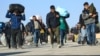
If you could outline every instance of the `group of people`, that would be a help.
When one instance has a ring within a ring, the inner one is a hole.
[[[97,13],[95,6],[94,8],[93,2],[90,6],[88,2],[85,2],[84,4],[84,8],[80,16],[79,24],[81,24],[81,31],[82,35],[81,33],[82,39],[82,43],[83,41],[83,40],[86,36],[87,38],[87,44],[90,45],[96,45],[96,32],[95,34],[96,30],[95,27],[96,29],[96,24],[99,22],[98,17],[98,11]]]
[[[38,43],[40,39],[40,41],[41,45],[43,41],[47,42],[47,39],[46,39],[48,35],[50,35],[51,45],[52,49],[53,47],[55,42],[55,40],[58,45],[57,47],[60,48],[63,46],[64,46],[64,40],[66,36],[67,33],[68,35],[69,31],[69,27],[66,21],[66,18],[69,18],[70,14],[68,12],[65,16],[61,15],[62,14],[58,11],[56,11],[56,9],[54,5],[51,5],[50,8],[50,12],[47,14],[46,19],[46,27],[45,25],[42,21],[42,20],[41,16],[37,15],[33,15],[30,19],[30,23],[29,21],[25,27],[24,28],[24,24],[20,21],[25,20],[25,14],[23,13],[19,14],[17,10],[16,10],[12,13],[9,12],[9,9],[6,15],[6,18],[10,18],[9,23],[8,21],[6,25],[5,23],[5,27],[3,32],[5,33],[6,41],[7,39],[7,44],[8,48],[13,48],[17,49],[18,48],[22,48],[23,45],[25,40],[24,37],[31,34],[33,38],[31,38],[35,46],[38,47]],[[80,43],[84,44],[84,40],[86,37],[87,41],[87,44],[90,45],[96,45],[95,27],[97,22],[96,23],[96,19],[98,15],[95,7],[95,11],[93,6],[93,8],[91,7],[93,9],[90,9],[90,7],[88,3],[89,2],[85,2],[84,4],[84,8],[80,16],[79,23],[78,22],[79,26],[77,34],[79,34],[78,41],[78,43]],[[70,30],[70,32],[74,32],[72,31]],[[74,39],[73,42],[75,41]]]

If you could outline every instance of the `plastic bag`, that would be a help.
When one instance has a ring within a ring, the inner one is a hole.
[[[69,14],[67,10],[63,8],[59,7],[58,8],[57,6],[56,11],[59,12],[60,16],[65,16]]]
[[[0,40],[3,46],[4,46],[8,45],[6,43],[6,38],[4,34],[2,35]]]

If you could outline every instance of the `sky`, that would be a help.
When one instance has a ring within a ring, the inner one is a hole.
[[[83,9],[83,3],[85,2],[89,2],[89,4],[94,3],[95,6],[98,12],[100,13],[100,0],[0,0],[0,22],[5,22],[9,21],[9,18],[6,18],[5,16],[7,12],[7,11],[9,8],[9,4],[13,4],[11,3],[15,4],[14,3],[22,4],[25,8],[26,21],[23,21],[24,24],[26,24],[30,21],[29,18],[30,16],[37,15],[41,15],[42,17],[43,22],[46,24],[46,16],[49,11],[50,13],[50,8],[49,10],[50,5],[55,5],[55,7],[58,7],[59,6],[66,9],[70,14],[70,18],[66,19],[66,21],[67,21],[69,26],[72,27],[73,27],[77,24],[79,20],[79,16],[81,13]]]

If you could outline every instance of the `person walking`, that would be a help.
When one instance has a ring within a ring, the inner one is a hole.
[[[84,20],[84,22],[86,26],[87,33],[87,37],[88,45],[96,45],[95,40],[96,40],[95,29],[95,25],[96,27],[95,22],[96,12],[94,10],[93,14],[91,11],[93,10],[88,7],[90,7],[87,1],[86,3],[85,1],[84,5],[84,9],[82,13],[82,17]]]
[[[40,32],[40,42],[42,46],[42,42],[46,42],[45,33],[45,25],[42,20],[42,17],[38,15],[36,15],[38,21],[41,27]]]
[[[63,42],[64,38],[69,31],[69,28],[67,23],[65,19],[65,18],[69,18],[67,17],[62,17],[61,15],[60,20],[60,37],[61,41],[60,39],[61,46],[59,47],[64,46],[64,40]]]
[[[37,20],[36,16],[33,16],[29,19],[31,19],[30,26],[31,31],[29,32],[32,32],[33,38],[34,43],[37,48],[38,46],[38,44],[40,36],[40,31],[41,27],[38,20]]]
[[[60,20],[59,22],[60,18],[58,17],[60,17],[58,12],[56,11],[55,10],[55,6],[53,5],[50,6],[50,11],[47,15],[46,18],[46,22],[48,29],[48,30],[50,34],[51,40],[51,45],[53,49],[54,39],[55,39],[57,40],[58,48],[60,47],[60,30],[59,25],[60,27]],[[54,37],[55,37],[55,38],[54,38]]]
[[[11,47],[15,49],[17,49],[17,43],[19,48],[21,47],[21,45],[20,40],[21,42],[20,35],[21,37],[20,33],[21,35],[20,28],[21,20],[25,20],[25,14],[23,13],[19,13],[18,10],[15,10],[12,14],[8,9],[7,15],[6,13],[6,18],[12,18],[10,19],[11,21]],[[17,41],[17,39],[18,39],[18,40]]]

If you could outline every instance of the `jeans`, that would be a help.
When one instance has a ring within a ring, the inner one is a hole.
[[[37,44],[38,44],[38,43],[40,36],[40,30],[36,29],[35,28],[34,35],[34,43]]]
[[[81,34],[82,33],[79,33],[78,38],[78,40],[76,41],[81,42],[81,37],[82,39]]]
[[[95,31],[95,23],[90,23],[92,24],[87,24],[86,26],[87,34],[87,38],[88,44],[95,44],[95,38],[96,40]]]
[[[61,45],[64,45],[64,40],[63,42],[64,39],[66,34],[66,30],[60,29],[60,41]]]

